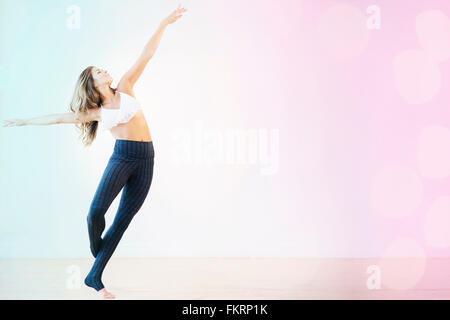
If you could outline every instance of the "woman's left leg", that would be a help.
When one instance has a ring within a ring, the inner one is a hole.
[[[118,210],[114,220],[104,237],[101,246],[94,263],[90,271],[85,280],[85,284],[92,287],[98,291],[104,288],[101,278],[106,265],[116,248],[119,242],[132,219],[142,206],[146,198],[149,191],[153,176],[154,157],[137,160],[140,162],[136,169],[128,180],[123,189]]]

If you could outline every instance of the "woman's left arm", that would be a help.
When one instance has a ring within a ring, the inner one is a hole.
[[[133,89],[134,85],[141,75],[150,59],[152,58],[158,47],[165,29],[168,25],[173,23],[178,20],[187,9],[182,8],[180,4],[177,9],[173,12],[161,22],[157,30],[153,35],[144,48],[141,54],[138,59],[132,67],[124,74],[119,83],[117,87],[120,92],[130,93],[134,96]]]

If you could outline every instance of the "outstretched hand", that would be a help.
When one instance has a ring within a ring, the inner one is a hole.
[[[177,9],[171,13],[168,17],[166,17],[164,21],[168,23],[166,24],[171,24],[178,20],[180,18],[181,18],[183,13],[187,11],[187,9],[181,7],[181,4],[179,4]]]
[[[26,125],[26,121],[22,119],[12,119],[10,120],[1,120],[2,122],[2,126],[5,127],[22,126]]]

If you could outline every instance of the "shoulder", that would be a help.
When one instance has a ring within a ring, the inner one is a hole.
[[[97,107],[99,108],[94,108],[88,109],[85,113],[85,117],[86,117],[88,121],[100,121],[101,119],[101,107]]]
[[[133,97],[134,99],[135,97],[134,91],[132,87],[126,80],[122,79],[119,83],[116,89],[119,92],[124,93]]]
[[[77,113],[71,112],[69,113],[73,114],[74,119],[75,123],[86,123],[94,121],[100,121],[101,119],[101,108],[99,107],[97,108],[92,108],[88,109],[85,111]]]

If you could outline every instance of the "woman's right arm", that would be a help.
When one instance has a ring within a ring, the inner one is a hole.
[[[99,121],[99,108],[79,113],[78,116],[72,112],[52,114],[36,117],[25,119],[20,119],[2,120],[3,124],[1,125],[4,127],[20,126],[33,125],[42,125],[65,124],[73,124],[84,123],[94,121]]]

